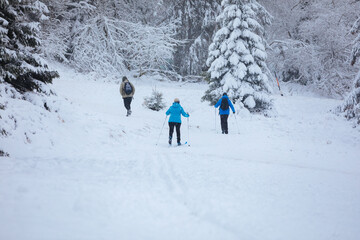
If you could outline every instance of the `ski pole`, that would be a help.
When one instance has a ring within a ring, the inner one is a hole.
[[[280,88],[280,86],[278,78],[276,72],[274,72],[275,74],[276,79],[277,83],[281,96],[283,96],[283,94]]]
[[[156,143],[157,146],[159,141],[159,140],[161,136],[165,123],[168,116],[166,115],[165,119],[160,132],[158,139]]]
[[[215,131],[217,134],[217,127],[216,122],[217,114],[216,113],[217,109],[215,107],[214,111],[215,115],[213,116],[215,116],[214,121],[215,119]]]
[[[189,117],[187,118],[187,122],[188,136],[188,141],[184,144],[186,144],[187,142],[188,146],[190,146],[190,142],[189,133]]]
[[[235,113],[234,115],[236,124],[238,132],[239,135],[240,133],[237,120],[236,115]]]

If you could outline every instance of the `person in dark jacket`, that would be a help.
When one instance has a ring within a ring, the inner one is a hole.
[[[217,108],[219,107],[219,112],[221,123],[222,134],[228,134],[228,122],[227,122],[230,112],[229,106],[234,114],[235,114],[235,110],[233,105],[229,98],[228,99],[227,93],[223,93],[223,97],[216,103],[214,107]]]
[[[169,122],[168,121],[169,127],[169,145],[171,145],[172,141],[172,136],[174,131],[174,127],[176,128],[177,140],[177,144],[180,145],[181,145],[180,129],[181,123],[181,115],[183,115],[185,117],[189,117],[189,114],[185,112],[181,105],[180,106],[180,102],[178,98],[175,98],[174,101],[173,105],[167,110],[166,115],[170,115]]]
[[[127,115],[125,116],[129,116],[131,113],[131,106],[130,106],[135,92],[135,88],[133,84],[129,82],[129,81],[125,75],[122,79],[122,82],[120,86],[120,93],[123,99],[125,108],[127,109]]]

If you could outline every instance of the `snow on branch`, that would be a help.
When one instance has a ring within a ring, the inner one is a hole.
[[[128,70],[154,68],[167,69],[175,47],[180,41],[173,39],[174,29],[171,25],[165,25],[157,27],[153,27],[137,23],[133,23],[103,16],[98,16],[77,28],[77,33],[72,42],[72,52],[71,59],[80,70],[85,71],[96,71],[105,75],[117,72],[122,72]]]
[[[360,33],[356,38],[354,42],[354,45],[352,51],[352,58],[351,65],[354,65],[356,61],[356,60],[360,55]],[[353,34],[359,33],[360,31],[360,18],[358,18],[356,22],[354,24],[350,32]]]

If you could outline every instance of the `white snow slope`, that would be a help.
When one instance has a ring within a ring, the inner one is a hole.
[[[88,80],[86,76],[63,69],[58,69],[62,77],[53,83],[59,98],[65,99],[60,104],[59,119],[55,118],[39,124],[39,131],[31,136],[31,143],[14,139],[10,137],[1,143],[10,154],[10,158],[0,158],[0,240],[65,240],[178,239],[307,240],[360,240],[360,130],[353,129],[349,123],[328,111],[338,105],[339,101],[307,96],[275,96],[276,117],[269,118],[254,116],[231,115],[229,119],[229,135],[219,134],[219,118],[212,107],[199,100],[208,86],[197,83],[178,83],[160,82],[153,79],[130,79],[136,88],[132,117],[125,117],[125,109],[119,93],[119,84]],[[142,105],[144,96],[150,96],[154,86],[163,93],[168,108],[175,97],[180,98],[181,104],[190,114],[189,123],[185,117],[181,128],[183,143],[188,141],[192,146],[167,147],[168,127],[166,123],[160,138],[159,145],[155,145],[164,122],[166,109],[159,112],[150,111]]]

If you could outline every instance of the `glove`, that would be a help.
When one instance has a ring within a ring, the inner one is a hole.
[[[190,115],[187,111],[188,118]]]
[[[235,114],[235,111],[233,111],[233,114]]]

